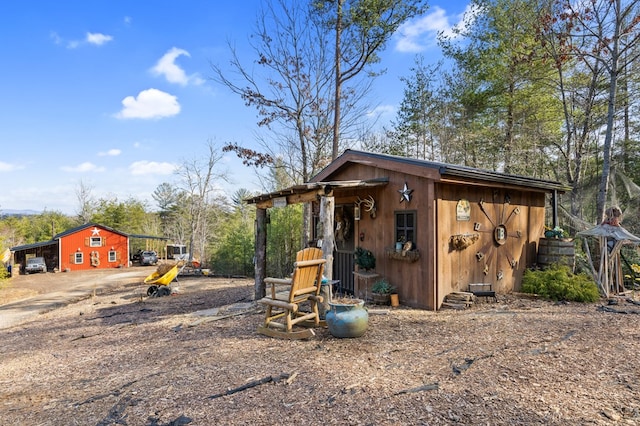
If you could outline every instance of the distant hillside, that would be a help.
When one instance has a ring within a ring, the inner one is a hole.
[[[13,216],[26,216],[37,215],[41,213],[41,212],[33,210],[25,210],[5,209],[1,209],[0,212],[0,216],[2,217]]]

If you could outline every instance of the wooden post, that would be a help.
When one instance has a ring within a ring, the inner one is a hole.
[[[334,239],[334,214],[335,202],[334,198],[331,194],[330,196],[322,196],[320,202],[320,219],[322,226],[322,244],[323,256],[327,261],[324,270],[324,274],[330,281],[333,277],[333,263]]]
[[[304,202],[303,205],[303,222],[302,243],[302,247],[307,247],[311,239],[312,231],[312,204],[309,202]]]
[[[256,301],[266,296],[266,286],[264,280],[266,276],[266,252],[267,230],[267,210],[262,208],[257,208],[256,213],[255,233],[256,237],[255,246],[255,257],[254,262],[255,280],[254,289]]]
[[[610,285],[609,280],[609,261],[608,253],[607,238],[602,235],[599,239],[600,244],[601,256],[599,275],[601,280],[601,282],[605,297],[609,298],[609,289]]]

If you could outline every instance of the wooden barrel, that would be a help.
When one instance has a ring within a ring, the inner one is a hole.
[[[547,267],[553,264],[562,264],[574,268],[575,264],[575,249],[573,240],[567,240],[551,238],[552,239],[541,238],[539,242],[537,260],[539,265],[543,267]]]

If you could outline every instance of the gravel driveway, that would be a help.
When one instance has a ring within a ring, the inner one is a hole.
[[[112,269],[56,273],[21,275],[13,277],[4,285],[0,289],[0,329],[10,327],[35,318],[40,314],[96,294],[104,293],[113,288],[132,283],[138,283],[155,270],[155,266],[148,267],[134,267],[122,269]]]

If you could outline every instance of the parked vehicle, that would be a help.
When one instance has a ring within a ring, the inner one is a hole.
[[[166,247],[167,259],[180,260],[189,260],[189,254],[187,251],[187,246],[179,244],[168,244]]]
[[[47,272],[47,267],[45,261],[43,257],[35,257],[27,260],[25,267],[25,273],[27,274],[37,272]]]
[[[157,255],[155,251],[143,251],[140,255],[140,265],[156,265],[158,261],[158,259]]]
[[[138,262],[140,261],[140,257],[143,251],[144,250],[138,249],[136,252],[131,255],[130,260],[133,262]]]

